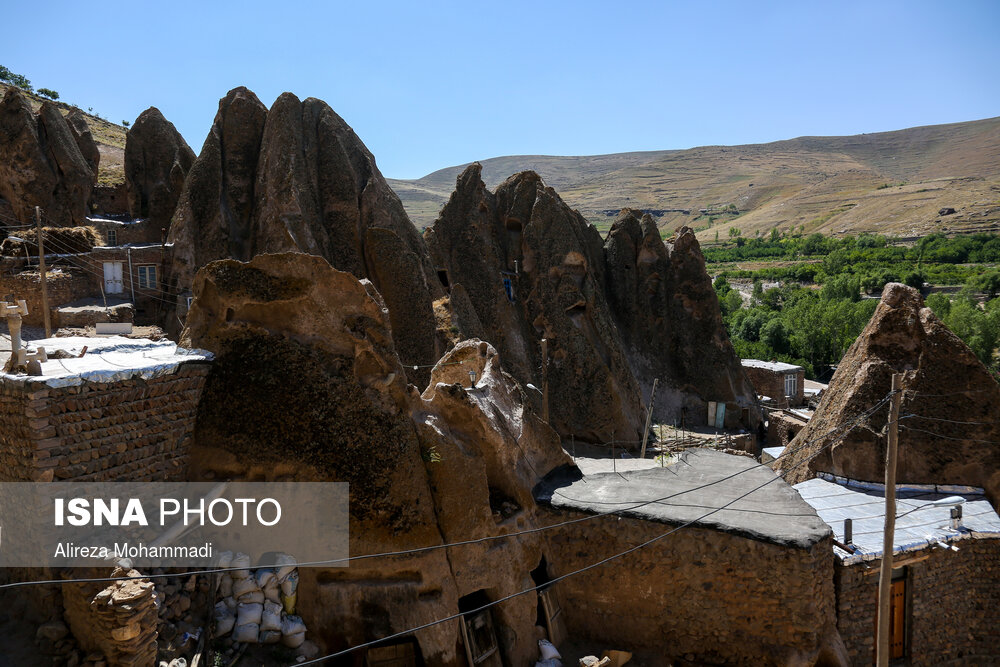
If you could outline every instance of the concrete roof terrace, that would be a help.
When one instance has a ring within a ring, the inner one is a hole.
[[[550,473],[535,489],[536,500],[555,509],[573,510],[586,513],[614,512],[622,516],[678,526],[693,520],[697,526],[790,547],[808,548],[831,535],[831,529],[796,491],[768,468],[747,457],[731,455],[708,449],[697,448],[684,451],[676,461],[667,466],[620,472],[607,472],[585,475],[577,468],[565,466]]]

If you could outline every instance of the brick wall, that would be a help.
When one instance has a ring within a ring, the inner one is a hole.
[[[804,370],[795,371],[797,377],[796,388],[796,394],[791,400],[785,397],[785,375],[794,371],[778,371],[744,365],[743,368],[758,395],[764,395],[773,399],[778,407],[786,408],[790,406],[794,407],[804,404]]]
[[[0,382],[0,481],[175,481],[184,478],[188,459],[188,443],[193,430],[197,406],[208,370],[208,364],[185,363],[173,374],[146,380],[138,378],[106,383],[86,381],[79,386],[54,388],[17,382]]]
[[[584,574],[566,579],[557,584],[569,635],[615,647],[656,650],[665,664],[673,660],[712,664],[766,665],[813,664],[822,650],[827,658],[836,650],[832,544],[828,538],[807,549],[793,548],[708,529],[688,528],[642,549]],[[671,527],[663,524],[613,516],[548,531],[548,561],[557,566],[552,575],[565,574],[664,534]],[[572,512],[561,512],[540,523],[551,524],[584,515]]]
[[[15,299],[24,299],[27,303],[28,315],[23,318],[24,323],[33,326],[42,326],[43,320],[40,273],[36,270],[11,274],[0,274],[0,298],[11,296]],[[61,305],[92,295],[93,281],[86,272],[75,270],[71,271],[61,267],[59,272],[48,271],[47,288],[50,312]],[[52,322],[55,323],[55,316],[52,314]]]
[[[997,629],[1000,625],[1000,539],[969,539],[957,542],[958,552],[930,549],[906,556],[928,557],[907,567],[907,607],[908,663],[914,667],[926,665],[980,665],[1000,663],[1000,645],[997,641]],[[874,636],[878,589],[878,562],[873,562],[873,572],[867,575],[863,565],[836,566],[838,628],[846,645],[853,665],[873,665]]]

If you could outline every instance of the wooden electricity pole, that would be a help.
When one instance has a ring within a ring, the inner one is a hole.
[[[654,378],[653,386],[652,386],[644,432],[643,435],[640,458],[644,459],[645,457],[648,435],[650,428],[656,388],[658,382],[658,378]]]
[[[890,659],[890,611],[893,558],[894,528],[896,512],[896,499],[895,495],[898,439],[898,420],[902,395],[901,388],[903,375],[895,372],[892,377],[892,396],[889,423],[885,471],[885,516],[883,550],[879,581],[877,643],[877,667],[888,667]]]
[[[51,337],[51,327],[47,288],[47,272],[46,268],[41,215],[39,206],[35,206],[36,232],[39,255],[39,268],[41,284],[41,294],[44,326],[46,339]]]

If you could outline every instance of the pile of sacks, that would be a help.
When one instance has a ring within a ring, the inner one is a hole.
[[[275,567],[250,569],[250,557],[242,553],[225,552],[220,556],[219,569],[235,568],[221,574],[215,594],[219,600],[215,606],[215,637],[223,637],[232,633],[233,640],[243,643],[275,644],[279,642],[290,648],[299,648],[305,640],[306,626],[299,616],[294,615],[297,597],[298,574],[294,559],[286,554],[278,554]]]

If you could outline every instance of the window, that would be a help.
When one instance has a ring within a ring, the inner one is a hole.
[[[108,246],[117,246],[117,230],[112,228],[108,228],[106,232]]]
[[[789,373],[785,375],[785,397],[793,397],[797,395],[797,375],[794,373]]]
[[[157,284],[156,265],[140,265],[137,267],[138,275],[138,285],[140,289],[157,289]]]

